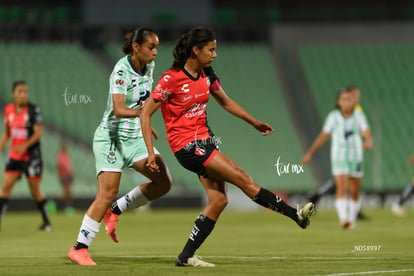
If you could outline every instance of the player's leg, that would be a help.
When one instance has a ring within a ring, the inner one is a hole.
[[[146,166],[148,154],[143,137],[138,137],[136,138],[131,138],[123,142],[123,155],[127,157],[126,166],[133,168],[138,172],[150,179],[152,181],[137,186],[126,194],[121,197],[111,205],[110,209],[107,210],[104,217],[104,221],[107,234],[116,242],[118,242],[118,238],[116,232],[116,225],[120,214],[128,210],[140,207],[144,205],[150,201],[160,197],[165,194],[170,190],[172,183],[171,177],[167,167],[163,159],[154,147],[154,151],[156,154],[156,161],[160,168],[160,172],[151,172]]]
[[[67,215],[71,215],[75,213],[75,210],[73,206],[72,195],[72,190],[71,192],[72,186],[72,176],[65,176],[61,178],[61,183],[63,192],[62,199],[64,203],[64,208],[65,212]]]
[[[350,177],[349,180],[349,191],[350,195],[349,206],[349,221],[351,225],[349,226],[355,227],[358,214],[360,210],[361,206],[360,191],[360,187],[362,178],[360,177]]]
[[[20,176],[21,172],[15,172],[6,171],[3,175],[3,181],[2,186],[0,192],[0,224],[1,226],[1,221],[3,216],[7,210],[9,198],[15,183]]]
[[[278,212],[290,218],[300,225],[302,228],[306,228],[309,223],[309,217],[313,214],[314,208],[313,203],[307,203],[303,209],[298,210],[290,206],[279,197],[270,191],[260,186],[243,170],[232,160],[228,157],[220,152],[217,152],[211,159],[206,167],[207,174],[213,178],[228,182],[233,184],[240,188],[246,195],[258,204],[262,205],[264,207]]]
[[[210,267],[215,265],[213,264],[205,262],[194,256],[195,252],[202,244],[212,231],[221,213],[227,205],[227,198],[225,190],[225,183],[222,181],[217,181],[209,177],[200,176],[200,180],[207,194],[208,202],[206,206],[198,216],[192,229],[189,237],[182,251],[177,258],[176,263],[177,266],[183,266],[187,265],[196,266],[203,266]]]
[[[347,201],[347,192],[348,182],[349,176],[346,174],[338,174],[333,176],[336,184],[336,194],[335,205],[339,220],[341,225],[345,228],[349,227],[348,214],[347,210],[348,206]]]
[[[411,183],[410,183],[407,185],[399,196],[398,202],[392,205],[392,210],[394,213],[395,214],[399,216],[404,216],[405,212],[403,206],[408,199],[409,199],[411,195],[414,191],[414,178],[413,178]]]
[[[172,185],[172,179],[167,166],[161,156],[157,153],[156,157],[156,161],[159,167],[160,172],[151,172],[146,165],[146,157],[138,161],[134,162],[133,166],[135,170],[151,180],[150,182],[139,185],[123,196],[116,200],[106,212],[104,218],[105,227],[107,232],[116,243],[119,240],[116,232],[116,225],[119,215],[128,210],[134,209],[144,205],[147,203],[164,195],[169,191]]]
[[[121,176],[121,172],[103,171],[98,176],[98,192],[94,200],[88,209],[83,219],[75,245],[68,251],[68,257],[74,261],[82,265],[97,265],[90,257],[87,251],[88,248],[91,244],[99,231],[101,221],[106,211],[115,198],[118,191]]]
[[[329,179],[322,185],[316,190],[316,192],[309,197],[309,201],[314,203],[315,205],[319,202],[320,198],[326,195],[335,193],[335,183],[333,178]]]
[[[25,172],[27,178],[31,193],[36,203],[37,208],[41,214],[43,222],[39,229],[39,230],[50,231],[52,230],[49,217],[47,212],[46,203],[46,199],[44,195],[40,189],[40,183],[42,175],[43,164],[40,155],[33,154],[30,158],[30,160],[23,165],[27,166]]]
[[[39,228],[39,230],[50,231],[52,230],[51,225],[46,206],[46,199],[43,193],[41,192],[40,187],[41,178],[39,177],[28,177],[28,182],[31,193],[36,203],[37,208],[39,211],[41,215],[42,219],[42,224]]]

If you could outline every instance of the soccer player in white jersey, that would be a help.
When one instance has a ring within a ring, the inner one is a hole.
[[[305,155],[302,160],[303,165],[309,163],[314,153],[331,137],[331,168],[334,178],[336,186],[336,198],[335,205],[340,222],[343,228],[355,227],[357,217],[361,204],[359,193],[361,182],[363,175],[363,155],[364,149],[372,149],[372,136],[364,113],[360,112],[355,112],[355,103],[354,96],[350,90],[339,91],[336,103],[336,109],[330,112],[326,119],[322,130]],[[349,200],[346,198],[349,191]]]
[[[309,201],[313,202],[316,206],[323,195],[324,196],[330,194],[335,194],[335,183],[333,178],[329,178],[324,184],[317,188],[317,189],[314,193],[309,196]],[[350,91],[354,97],[355,103],[354,111],[364,113],[363,109],[360,103],[360,90],[357,86],[351,85],[350,85],[345,88]],[[362,210],[360,210],[357,217],[358,220],[368,220],[369,218],[362,213]]]
[[[87,250],[98,232],[100,227],[101,221],[117,194],[123,168],[126,167],[134,169],[148,178],[150,182],[139,185],[116,202],[117,208],[122,211],[138,207],[167,193],[172,185],[172,181],[167,167],[162,158],[156,149],[157,160],[161,165],[161,171],[157,173],[152,172],[145,166],[148,155],[141,131],[140,118],[143,104],[152,90],[154,63],[159,43],[158,37],[155,32],[147,28],[141,28],[127,35],[127,41],[122,49],[127,56],[120,59],[115,66],[109,80],[109,94],[106,108],[103,118],[94,135],[93,148],[96,161],[96,171],[98,183],[98,192],[95,199],[84,216],[76,242],[69,250],[68,257],[80,265],[96,265],[90,256]],[[115,231],[109,234],[116,235]]]

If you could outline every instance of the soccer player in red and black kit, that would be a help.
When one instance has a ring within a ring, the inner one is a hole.
[[[148,151],[147,167],[153,171],[160,170],[156,160],[151,134],[151,117],[157,109],[161,107],[169,144],[176,157],[183,167],[197,174],[206,192],[208,199],[208,203],[197,218],[190,235],[182,251],[176,259],[175,266],[193,266],[210,267],[215,265],[204,261],[195,256],[195,252],[209,235],[213,229],[217,220],[227,204],[226,187],[225,182],[233,184],[239,188],[256,203],[287,216],[298,224],[302,229],[307,227],[314,208],[313,203],[308,203],[302,208],[295,209],[284,202],[281,198],[259,185],[231,159],[219,151],[215,142],[216,140],[207,124],[206,107],[211,93],[216,101],[227,111],[250,124],[263,135],[270,135],[274,129],[268,124],[257,120],[233,100],[228,97],[220,85],[220,81],[210,66],[216,57],[216,41],[214,33],[210,29],[203,27],[197,27],[181,37],[178,41],[173,52],[175,59],[171,69],[163,74],[145,105],[141,117],[141,123],[143,135]]]
[[[40,146],[40,140],[42,133],[42,118],[38,107],[28,102],[28,84],[24,81],[16,81],[13,83],[12,94],[14,102],[6,106],[4,112],[4,120],[5,124],[4,131],[0,141],[0,152],[3,151],[9,139],[11,140],[11,144],[3,177],[3,181],[0,193],[0,222],[7,208],[7,204],[13,187],[15,183],[20,177],[24,172],[28,181],[31,193],[35,200],[38,208],[42,215],[43,223],[38,230],[51,231],[51,225],[45,206],[46,200],[40,189],[40,182],[42,174],[42,162]]]

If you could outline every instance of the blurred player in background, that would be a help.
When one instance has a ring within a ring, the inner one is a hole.
[[[141,132],[140,117],[143,104],[152,91],[154,63],[159,43],[157,34],[149,28],[141,28],[132,33],[127,34],[127,41],[122,49],[127,56],[120,59],[115,66],[109,80],[109,94],[106,108],[103,118],[94,135],[93,148],[96,161],[96,170],[98,182],[98,192],[95,199],[84,216],[76,242],[69,250],[68,257],[80,265],[96,265],[87,251],[99,230],[101,221],[117,194],[120,182],[123,167],[132,168],[152,181],[138,186],[127,194],[115,202],[109,216],[114,212],[116,220],[118,214],[129,209],[138,207],[167,193],[170,189],[172,182],[168,169],[161,156],[156,149],[151,149],[155,154],[155,158],[160,165],[160,172],[154,173],[145,166],[148,153]],[[117,242],[115,230],[108,233]],[[109,217],[107,221],[112,221]]]
[[[0,151],[3,151],[9,139],[11,140],[11,144],[5,169],[3,176],[3,181],[0,193],[0,222],[7,208],[9,198],[16,181],[20,178],[22,173],[25,173],[30,189],[31,193],[36,202],[37,207],[41,214],[43,222],[39,229],[45,231],[51,231],[51,226],[46,207],[46,198],[40,189],[40,185],[42,174],[42,161],[40,143],[43,128],[40,110],[36,105],[28,102],[29,90],[27,83],[22,80],[13,82],[12,95],[15,102],[6,106],[4,112],[4,117],[5,123],[4,132],[0,141]]]
[[[66,214],[73,214],[75,210],[74,210],[73,206],[72,197],[72,188],[73,176],[72,161],[70,156],[68,152],[67,145],[66,143],[62,142],[56,159],[58,176],[63,190],[63,194],[62,199],[64,203],[64,209]]]
[[[206,108],[211,93],[218,103],[227,111],[250,124],[263,135],[270,135],[273,131],[272,127],[266,123],[258,121],[234,101],[227,96],[221,86],[218,78],[210,66],[216,57],[216,41],[214,33],[209,29],[202,27],[197,27],[184,35],[178,40],[173,52],[175,60],[171,68],[163,74],[144,107],[141,118],[143,134],[149,154],[147,164],[151,171],[156,172],[162,169],[153,147],[151,131],[151,116],[161,107],[169,144],[177,159],[183,167],[197,174],[206,192],[208,199],[208,204],[197,217],[189,238],[175,262],[176,266],[195,266],[210,267],[215,265],[204,261],[193,255],[213,230],[217,220],[227,204],[226,187],[226,181],[238,187],[250,198],[258,204],[287,216],[297,223],[302,228],[306,228],[309,223],[309,219],[313,212],[313,203],[307,203],[304,208],[294,208],[285,203],[281,198],[260,186],[232,160],[218,150],[213,134],[207,125]]]
[[[363,175],[363,151],[372,148],[372,138],[368,123],[363,113],[354,111],[355,105],[355,101],[354,96],[351,91],[346,89],[339,91],[336,103],[336,109],[329,113],[326,119],[322,130],[309,149],[302,160],[303,165],[309,163],[314,153],[331,137],[331,168],[336,186],[336,199],[335,204],[340,223],[344,229],[356,226],[356,220],[361,204],[359,193],[361,182]],[[347,194],[349,190],[350,201],[347,198]]]
[[[410,197],[414,190],[414,178],[413,176],[411,183],[408,184],[399,196],[398,202],[392,205],[392,212],[398,216],[403,216],[405,215],[405,211],[403,207],[403,206],[405,203]],[[414,164],[414,155],[412,155],[408,160],[409,164]]]
[[[309,201],[313,202],[316,206],[323,195],[333,194],[335,193],[336,187],[334,180],[333,178],[329,179],[322,185],[309,197]],[[346,90],[351,92],[352,93],[354,97],[355,103],[354,111],[363,113],[363,109],[361,105],[360,104],[360,91],[358,87],[354,86],[350,86],[346,87]],[[361,210],[358,213],[357,219],[363,220],[367,220],[369,218],[363,214]]]

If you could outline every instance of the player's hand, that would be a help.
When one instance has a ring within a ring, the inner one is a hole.
[[[413,155],[409,157],[408,162],[410,164],[414,164],[414,155]]]
[[[142,113],[143,105],[142,103],[138,109],[136,109],[137,115],[137,117],[140,117]]]
[[[257,121],[254,125],[255,128],[259,131],[260,131],[262,135],[269,135],[274,131],[272,127],[268,124],[263,122]]]
[[[364,149],[367,150],[371,150],[372,148],[372,141],[370,141],[366,140],[364,143]]]
[[[304,165],[306,165],[311,161],[312,157],[310,154],[305,154],[305,155],[302,159],[301,163]]]
[[[148,156],[146,165],[151,172],[160,172],[159,167],[156,162],[155,154],[149,154],[149,156]]]
[[[12,151],[18,154],[20,154],[26,151],[27,149],[27,147],[23,144],[19,144],[21,145],[18,145],[14,147],[13,147]]]

